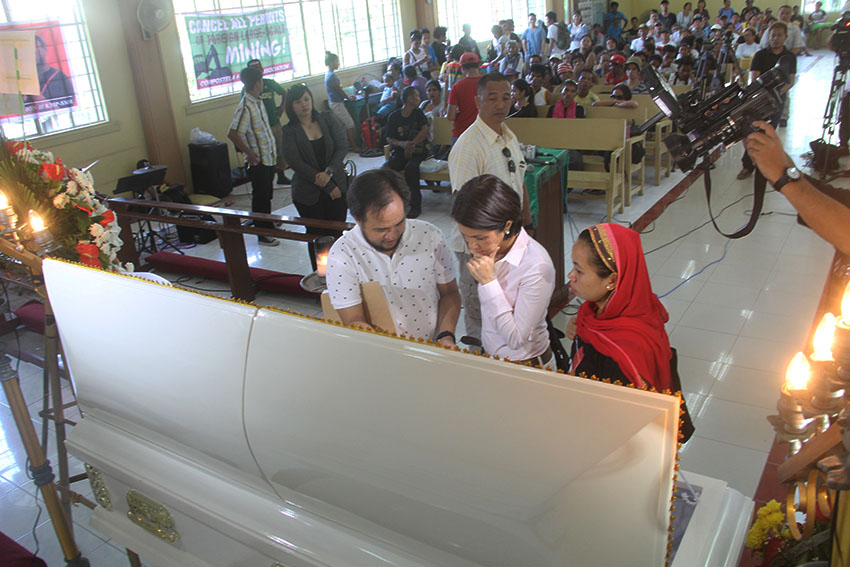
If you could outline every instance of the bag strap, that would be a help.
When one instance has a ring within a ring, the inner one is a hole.
[[[754,179],[754,194],[753,205],[748,223],[743,227],[734,233],[728,234],[722,231],[717,224],[711,208],[711,186],[710,169],[711,165],[706,158],[697,168],[704,170],[704,181],[707,204],[709,215],[712,223],[717,232],[726,237],[732,239],[737,239],[749,235],[755,227],[763,208],[764,197],[766,190],[766,180],[758,169],[755,170]]]

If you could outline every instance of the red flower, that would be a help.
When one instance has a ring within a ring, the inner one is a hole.
[[[56,157],[55,160],[56,165],[60,167],[61,168],[62,176],[60,179],[70,176],[70,172],[60,158]]]
[[[98,223],[105,227],[111,223],[115,220],[114,212],[111,210],[107,210],[102,216],[103,218]]]
[[[42,163],[39,169],[40,175],[44,178],[45,176],[51,180],[55,181],[59,181],[63,179],[64,174],[63,173],[61,164]]]
[[[7,151],[11,154],[15,154],[19,151],[24,148],[24,142],[18,141],[8,141],[6,144]]]
[[[76,250],[80,256],[80,261],[85,265],[101,268],[101,262],[99,258],[100,252],[97,246],[91,243],[80,242],[76,247]]]

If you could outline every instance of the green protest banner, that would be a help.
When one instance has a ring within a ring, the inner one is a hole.
[[[239,81],[239,73],[251,59],[260,59],[267,74],[291,70],[292,64],[285,22],[285,14],[281,6],[244,13],[230,15],[197,13],[184,16],[192,53],[197,88],[207,88]]]

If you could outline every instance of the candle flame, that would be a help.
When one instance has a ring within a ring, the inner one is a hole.
[[[850,280],[846,287],[842,298],[841,305],[841,318],[845,326],[846,325],[850,325]]]
[[[813,349],[812,360],[819,361],[833,361],[832,347],[836,326],[836,317],[831,313],[825,313],[820,322],[814,334],[813,341]]]
[[[328,251],[323,253],[318,253],[316,259],[317,268],[316,273],[323,278],[326,274],[327,265],[328,261]]]
[[[4,209],[8,208],[9,204],[8,199],[4,192],[0,191],[0,209]]]
[[[44,221],[40,215],[34,211],[30,209],[29,216],[29,223],[32,230],[35,233],[45,230],[45,225]]]
[[[798,352],[791,361],[788,366],[786,373],[786,378],[785,385],[788,390],[805,390],[807,387],[807,383],[811,373],[810,365],[803,352]]]

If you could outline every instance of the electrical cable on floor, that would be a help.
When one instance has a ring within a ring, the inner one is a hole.
[[[16,374],[19,374],[20,363],[21,345],[19,332],[17,326],[16,326],[14,330],[15,339],[16,341],[17,353],[15,369]],[[11,303],[7,288],[7,284],[5,280],[0,280],[2,287],[7,308],[7,313],[14,318],[14,314],[11,308]],[[45,442],[42,439],[42,444]]]
[[[672,293],[683,285],[704,272],[707,268],[724,260],[727,254],[728,248],[733,239],[727,239],[725,243],[723,252],[720,258],[707,264],[697,272],[685,279],[670,290],[662,295],[657,295],[658,299],[661,299]],[[747,225],[742,225],[742,228]]]
[[[655,230],[656,226],[656,221],[652,221],[650,226],[652,227],[647,230],[644,230],[639,233],[641,234],[647,234],[651,233]]]
[[[686,237],[700,229],[712,223],[710,218],[709,220],[699,225],[680,236],[668,242],[646,252],[643,254],[646,256],[674,243]],[[753,193],[749,193],[722,208],[715,216],[716,219],[725,211],[744,199],[753,195]]]
[[[37,508],[37,514],[32,526],[31,531],[35,546],[35,549],[30,560],[31,564],[35,564],[40,548],[40,543],[36,533],[36,530],[39,524],[39,521],[43,511],[39,501],[39,490],[36,488],[34,499],[35,504]],[[31,480],[35,480],[30,470],[30,460],[28,456],[25,463],[26,471],[26,476]]]

